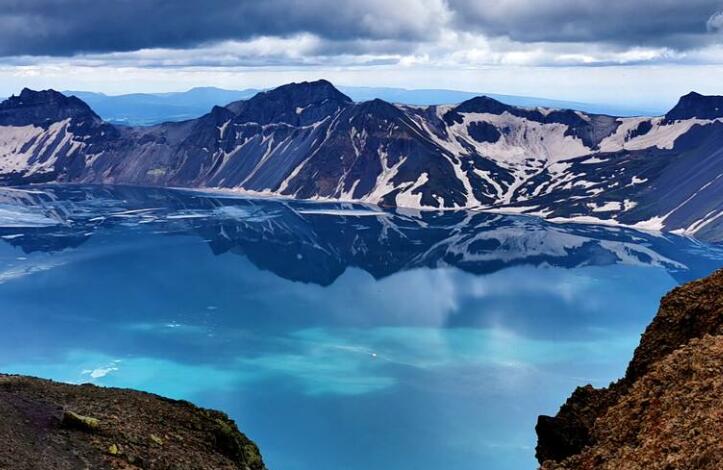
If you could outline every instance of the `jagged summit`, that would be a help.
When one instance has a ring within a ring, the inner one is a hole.
[[[670,122],[672,121],[688,119],[715,119],[723,117],[723,96],[713,95],[703,95],[696,92],[690,92],[680,98],[678,102],[665,116],[666,121]]]
[[[24,88],[18,96],[12,96],[0,104],[0,125],[22,126],[31,124],[42,126],[69,118],[77,118],[88,119],[100,122],[101,120],[86,103],[74,96],[67,96],[57,91],[51,89],[39,91]]]

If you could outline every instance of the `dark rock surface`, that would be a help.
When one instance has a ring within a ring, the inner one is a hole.
[[[39,469],[70,470],[90,468],[95,469],[221,469],[265,470],[257,445],[237,430],[235,423],[222,413],[197,407],[187,402],[171,400],[155,395],[130,390],[82,385],[70,385],[34,378],[0,374],[0,469],[24,470]]]
[[[538,435],[537,457],[544,469],[684,469],[718,469],[723,467],[723,439],[720,434],[723,424],[723,270],[719,270],[707,278],[678,287],[664,297],[657,315],[645,332],[624,377],[606,389],[595,389],[590,385],[578,388],[554,417],[540,416],[536,428]]]
[[[0,103],[0,125],[24,126],[31,124],[44,125],[70,118],[90,119],[98,121],[102,120],[90,108],[86,103],[74,96],[69,97],[53,90],[35,91],[25,88],[18,96],[14,96]]]
[[[681,120],[694,118],[701,119],[714,119],[723,117],[723,97],[719,96],[705,96],[695,92],[691,92],[681,97],[675,107],[670,110],[665,116],[667,121]]]

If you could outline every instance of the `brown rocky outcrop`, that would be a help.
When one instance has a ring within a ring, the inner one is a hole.
[[[0,374],[0,469],[24,470],[36,469],[73,470],[80,469],[221,469],[266,470],[257,446],[246,437],[226,415],[216,411],[199,408],[187,402],[167,399],[156,395],[130,390],[83,385],[72,385],[34,378]]]
[[[540,416],[536,428],[538,435],[537,457],[544,469],[723,469],[723,335],[723,269],[706,278],[678,287],[664,297],[657,315],[645,332],[624,377],[607,388],[579,387],[554,417]]]

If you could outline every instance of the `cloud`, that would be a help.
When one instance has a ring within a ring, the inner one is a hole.
[[[495,0],[449,0],[454,16],[454,22],[458,28],[479,31],[489,36],[504,36],[518,42],[553,42],[606,43],[621,46],[645,46],[664,47],[680,50],[698,47],[708,42],[710,38],[706,34],[706,23],[721,6],[721,0],[640,0],[633,2],[625,0],[509,0],[502,2]]]
[[[0,55],[54,55],[63,56],[91,52],[119,52],[153,48],[188,48],[211,42],[230,40],[242,41],[263,36],[287,37],[307,33],[330,40],[345,41],[361,39],[382,40],[420,40],[439,30],[447,15],[443,0],[399,0],[392,2],[373,0],[362,2],[350,0],[266,0],[262,2],[250,0],[217,0],[211,3],[194,1],[152,0],[98,1],[94,0],[6,0],[0,13]]]
[[[184,0],[130,0],[101,2],[94,0],[4,0],[0,16],[0,56],[6,66],[61,65],[158,68],[179,67],[386,67],[559,66],[599,66],[662,63],[723,63],[721,35],[717,34],[723,24],[723,0],[641,0],[633,3],[628,0],[400,0],[393,2],[386,0],[215,0],[211,6],[203,2]]]
[[[723,12],[719,11],[709,17],[706,23],[706,27],[708,32],[718,33],[723,32]]]

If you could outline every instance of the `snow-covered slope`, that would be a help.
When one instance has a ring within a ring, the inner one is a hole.
[[[285,85],[224,107],[216,107],[200,119],[147,127],[119,127],[102,122],[81,100],[52,91],[35,92],[28,90],[0,104],[0,183],[19,184],[45,181],[220,188],[305,199],[352,200],[384,205],[431,209],[471,208],[534,214],[556,220],[569,220],[682,232],[716,240],[723,240],[723,105],[720,97],[707,97],[693,93],[687,95],[665,116],[620,118],[569,110],[513,107],[487,97],[477,97],[454,106],[401,106],[377,100],[357,104],[325,81]]]

